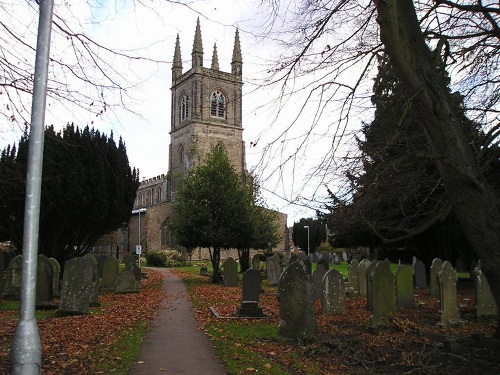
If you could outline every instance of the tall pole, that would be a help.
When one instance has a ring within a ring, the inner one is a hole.
[[[23,243],[23,256],[21,294],[20,319],[16,328],[11,349],[11,375],[36,375],[41,373],[41,343],[35,316],[37,259],[38,249],[41,189],[44,137],[44,128],[48,71],[51,29],[53,9],[53,0],[40,0],[40,9],[37,41],[30,131],[27,170]]]
[[[309,226],[305,226],[303,227],[307,229],[307,253],[309,256],[310,250],[310,237]]]
[[[146,212],[146,208],[139,208],[141,209],[132,210],[132,214],[138,214],[138,245],[140,249],[141,243],[141,213]],[[141,260],[140,259],[142,254],[142,250],[141,248],[141,253],[137,255],[139,255],[138,260],[138,264],[140,268],[140,264]]]

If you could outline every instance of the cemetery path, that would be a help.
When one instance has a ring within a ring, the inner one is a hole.
[[[131,370],[129,375],[142,374],[146,375],[161,374],[177,375],[202,373],[208,375],[225,375],[226,373],[221,363],[217,360],[215,350],[211,344],[210,340],[198,326],[193,314],[192,306],[185,286],[182,280],[176,276],[167,268],[156,269],[164,274],[162,286],[166,296],[144,340],[142,349]]]

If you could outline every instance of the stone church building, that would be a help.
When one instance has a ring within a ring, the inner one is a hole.
[[[176,39],[172,69],[171,100],[171,118],[168,172],[141,182],[134,204],[133,214],[126,228],[105,238],[95,247],[94,252],[106,255],[117,255],[116,253],[135,253],[136,245],[141,244],[142,252],[173,248],[170,233],[166,224],[172,213],[172,205],[182,180],[186,176],[189,169],[203,161],[211,146],[223,143],[228,153],[229,158],[236,171],[242,176],[246,175],[245,146],[243,139],[242,98],[242,55],[238,30],[235,34],[230,72],[220,71],[216,45],[214,44],[210,69],[203,66],[204,52],[200,24],[198,18],[191,55],[191,68],[184,72],[179,34]],[[283,229],[282,240],[275,250],[284,250],[288,243],[286,214],[278,213],[279,227]],[[193,259],[209,259],[208,249],[199,249],[193,253]],[[230,256],[237,257],[234,251],[224,254],[223,250],[222,257]]]

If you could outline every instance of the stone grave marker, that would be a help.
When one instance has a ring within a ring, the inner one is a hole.
[[[287,264],[290,264],[294,262],[299,260],[298,255],[296,254],[291,254],[290,257],[289,263]]]
[[[312,301],[312,286],[310,282],[306,267],[303,262],[299,261],[292,263],[286,268],[281,276],[278,286],[279,305],[280,315],[279,334],[284,337],[296,339],[300,336],[304,335],[308,336],[316,334],[317,330],[314,307]]]
[[[252,259],[252,268],[260,271],[260,266],[261,262],[260,258],[260,254],[255,254]]]
[[[375,268],[378,261],[370,261],[370,263],[366,272],[367,275],[366,280],[366,287],[367,307],[368,311],[372,312],[373,310],[373,284],[370,282],[369,277]]]
[[[61,297],[58,312],[64,314],[89,314],[90,298],[93,286],[92,285],[92,261],[87,257],[76,257],[65,262],[61,290]]]
[[[371,261],[365,258],[359,263],[358,270],[359,293],[361,297],[367,297],[367,275],[368,267],[370,266],[371,262]]]
[[[97,258],[92,254],[89,253],[83,256],[87,258],[91,261],[90,271],[92,275],[92,287],[90,297],[90,306],[92,307],[99,306],[99,284],[98,265]]]
[[[242,284],[243,284],[242,295],[242,299],[241,306],[237,308],[236,314],[237,316],[254,317],[264,317],[265,315],[263,312],[262,308],[258,305],[260,297],[261,286],[262,278],[260,271],[255,269],[250,269],[244,272]]]
[[[323,314],[327,315],[346,314],[345,301],[345,294],[346,296],[345,283],[342,275],[337,269],[332,269],[327,271],[323,279],[321,297]]]
[[[266,267],[268,282],[270,286],[274,286],[278,285],[280,276],[281,276],[280,259],[279,255],[275,253],[275,254],[267,258],[266,263]]]
[[[2,257],[0,255],[0,302],[1,302],[4,289],[5,271],[5,267],[4,262]]]
[[[475,284],[476,298],[476,316],[480,318],[481,317],[497,316],[498,312],[498,308],[490,287],[486,278],[479,267],[476,267],[473,273],[474,277]]]
[[[342,253],[342,257],[343,261],[347,261],[348,257],[346,252],[345,251]]]
[[[226,260],[223,264],[223,265],[224,286],[230,287],[234,287],[238,286],[237,264],[235,260],[231,257],[230,257],[226,259]]]
[[[421,289],[426,289],[427,287],[427,282],[426,267],[422,260],[417,260],[414,265],[414,267],[415,287]]]
[[[320,259],[317,263],[317,265],[322,265],[327,272],[329,269],[329,261],[325,258]]]
[[[350,285],[353,289],[355,293],[360,291],[359,290],[359,280],[358,273],[359,263],[357,259],[352,259],[348,267],[348,280]]]
[[[399,265],[396,274],[396,299],[398,308],[410,308],[414,307],[414,301],[413,274],[413,267],[409,265]]]
[[[61,268],[59,262],[54,258],[49,258],[50,263],[52,267],[53,275],[52,291],[54,297],[60,297],[60,276]]]
[[[103,255],[96,256],[96,257],[98,268],[98,276],[101,280],[103,276],[103,269],[104,263],[105,261],[108,257],[104,255]]]
[[[7,268],[5,277],[4,286],[3,298],[6,300],[20,300],[21,290],[22,266],[22,255],[18,255],[10,260]]]
[[[439,297],[439,289],[438,278],[437,274],[441,269],[443,261],[439,258],[435,258],[434,260],[433,258],[432,264],[430,268],[430,295],[433,297]]]
[[[373,327],[384,325],[388,323],[389,314],[395,314],[396,310],[395,285],[395,277],[390,268],[390,265],[384,261],[377,261],[372,271],[369,276],[369,280],[373,293],[373,298],[372,315],[371,319]]]
[[[130,254],[127,254],[123,259],[124,264],[126,269],[130,264],[136,264],[136,262],[137,260],[135,256]]]
[[[116,281],[116,286],[115,293],[123,294],[132,293],[139,293],[141,289],[141,280],[137,278],[134,272],[133,268],[136,267],[134,263],[120,272]]]
[[[36,290],[35,305],[37,309],[47,309],[53,307],[52,303],[53,295],[53,270],[52,265],[48,257],[40,253],[37,258],[37,269],[36,286]]]
[[[119,264],[118,260],[113,257],[108,257],[104,260],[103,265],[102,284],[101,289],[104,291],[115,291],[116,287],[116,283],[119,273]]]
[[[440,322],[437,324],[444,325],[456,324],[460,322],[460,319],[457,301],[457,295],[456,284],[458,279],[456,271],[453,268],[450,262],[444,260],[441,269],[438,273],[438,281],[440,288]]]
[[[323,281],[323,277],[324,277],[328,270],[322,264],[318,264],[314,272],[313,273],[313,298],[314,300],[322,298],[321,297],[321,290]]]

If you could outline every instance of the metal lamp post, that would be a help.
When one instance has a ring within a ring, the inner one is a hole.
[[[140,268],[141,256],[142,252],[141,243],[141,213],[146,212],[146,208],[142,208],[140,209],[134,210],[133,209],[132,214],[138,214],[138,244],[136,247],[136,253],[139,255],[138,260],[138,265]]]
[[[303,227],[307,229],[307,253],[309,256],[310,248],[310,233],[309,226],[305,226]]]

